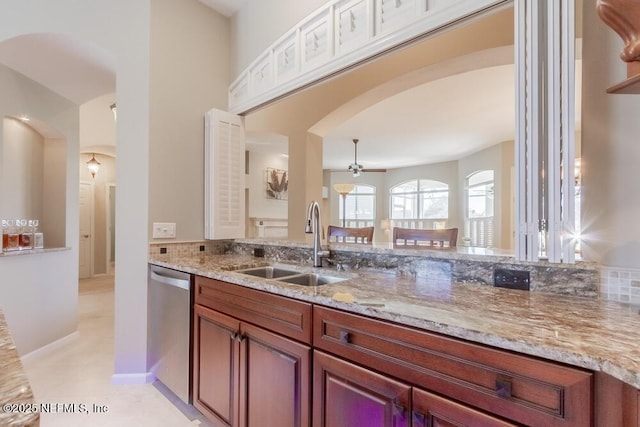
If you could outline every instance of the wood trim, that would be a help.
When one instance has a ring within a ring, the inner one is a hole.
[[[213,279],[196,276],[195,303],[221,312],[247,322],[308,344],[311,344],[311,304],[253,289]]]

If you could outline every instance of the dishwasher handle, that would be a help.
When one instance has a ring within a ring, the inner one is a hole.
[[[186,290],[190,290],[190,279],[184,279],[163,275],[161,270],[156,270],[152,268],[150,270],[150,276],[152,280],[159,283],[176,287]]]

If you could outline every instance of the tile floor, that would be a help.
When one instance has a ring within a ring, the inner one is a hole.
[[[64,404],[85,404],[88,413],[81,411],[73,413],[56,412],[52,413],[41,413],[41,427],[56,426],[144,426],[155,427],[162,426],[173,427],[202,425],[197,420],[191,421],[153,385],[114,385],[110,383],[114,368],[113,303],[113,276],[106,276],[93,279],[84,279],[80,281],[78,333],[60,347],[42,354],[36,354],[25,359],[24,363],[37,403]],[[94,406],[107,409],[106,413],[94,412]]]

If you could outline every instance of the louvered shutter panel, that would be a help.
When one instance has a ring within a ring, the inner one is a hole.
[[[205,239],[222,239],[243,238],[245,231],[245,149],[244,130],[241,117],[224,111],[214,109],[205,113]]]

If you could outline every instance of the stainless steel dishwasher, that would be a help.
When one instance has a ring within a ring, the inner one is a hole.
[[[191,403],[191,364],[190,351],[192,307],[191,298],[191,274],[153,265],[149,265],[148,305],[148,342],[147,365],[152,374],[185,403]]]

